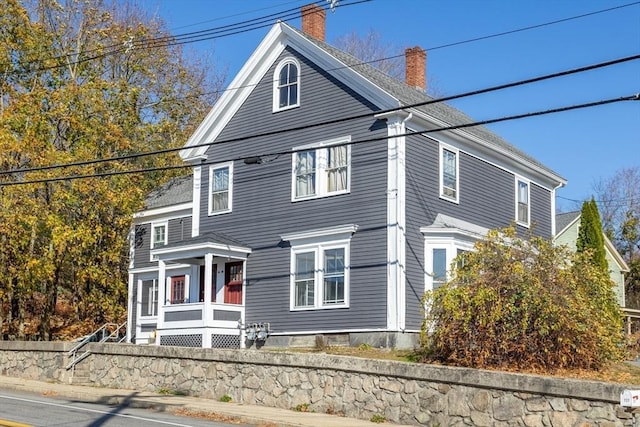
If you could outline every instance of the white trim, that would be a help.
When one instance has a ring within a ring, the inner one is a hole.
[[[234,246],[210,242],[197,243],[176,247],[162,248],[152,251],[152,255],[158,257],[158,260],[167,261],[191,258],[202,256],[207,252],[212,252],[216,256],[228,257],[240,260],[244,260],[251,253],[251,249],[246,247]]]
[[[517,224],[524,227],[529,228],[531,221],[531,183],[529,180],[515,174],[515,213],[514,217]],[[527,186],[527,221],[520,220],[519,215],[519,183],[521,182]],[[552,219],[552,223],[555,221]]]
[[[387,146],[387,282],[387,330],[399,331],[404,330],[406,319],[406,213],[406,136],[397,136],[406,133],[406,123],[412,118],[412,114],[404,111],[378,114],[374,117],[381,119],[386,119],[388,135]]]
[[[530,174],[533,181],[538,185],[550,191],[566,185],[566,180],[555,173],[528,160],[504,147],[489,142],[462,129],[456,129],[439,133],[439,138],[456,140],[465,147],[465,152],[485,161],[490,164],[515,174]],[[451,126],[451,124],[419,110],[411,109],[416,120],[428,122],[419,126],[415,131],[426,130],[434,127],[444,127]],[[431,138],[437,140],[429,135],[422,135]],[[415,121],[411,124],[418,127]],[[544,182],[535,181],[540,179]]]
[[[458,149],[447,144],[440,142],[439,145],[439,196],[441,199],[449,201],[457,204],[459,203],[460,187],[459,177],[460,163],[460,157]],[[455,155],[455,196],[453,197],[444,194],[444,175],[443,154],[444,150],[451,152]]]
[[[351,175],[351,145],[346,145],[351,142],[351,136],[349,135],[302,146],[294,147],[293,150],[297,152],[292,153],[291,176],[291,201],[296,202],[321,198],[350,193]],[[314,193],[302,196],[297,196],[297,180],[296,167],[298,152],[305,152],[307,151],[315,151],[315,184]],[[328,191],[328,170],[329,152],[328,148],[343,145],[346,147],[346,185],[344,189],[333,191]]]
[[[218,100],[208,114],[188,140],[180,154],[183,160],[188,161],[200,160],[208,150],[208,146],[192,147],[206,142],[214,142],[219,135],[246,100],[284,49],[286,45],[283,40],[285,36],[282,30],[283,25],[277,22],[271,29],[229,85],[230,90],[226,90]]]
[[[180,204],[174,205],[158,208],[145,210],[134,213],[133,218],[137,224],[145,222],[137,219],[142,219],[151,220],[152,217],[163,217],[163,219],[172,219],[187,216],[191,210],[192,206],[192,202],[187,202]],[[181,212],[186,211],[188,212]]]
[[[332,146],[346,144],[351,142],[351,135],[345,135],[347,136],[342,136],[318,142],[303,145],[292,147],[292,151],[300,151],[313,149],[318,148],[330,147]]]
[[[328,310],[334,309],[349,308],[350,280],[350,239],[344,240],[332,240],[314,244],[292,245],[290,253],[290,311],[294,312],[303,311]],[[342,249],[344,253],[344,300],[342,303],[329,304],[323,304],[324,296],[324,271],[325,251],[333,249]],[[314,253],[314,305],[297,307],[295,304],[296,297],[295,288],[296,260],[296,255],[302,253]]]
[[[333,227],[311,230],[300,232],[281,234],[281,240],[290,242],[293,247],[293,245],[312,244],[322,241],[333,240],[342,240],[350,238],[357,230],[358,226],[354,224],[347,224]]]
[[[211,165],[209,168],[209,177],[208,192],[207,196],[208,200],[208,215],[213,216],[232,212],[233,190],[233,165],[234,165],[233,161]],[[227,190],[228,200],[228,205],[226,209],[217,211],[213,211],[213,199],[212,195],[213,187],[213,175],[215,171],[221,169],[225,169],[226,167],[228,170],[228,186]]]
[[[192,226],[191,237],[196,237],[199,235],[200,215],[201,198],[202,176],[202,166],[197,166],[193,168],[193,192],[192,215]]]
[[[151,252],[157,245],[155,241],[155,229],[160,227],[164,227],[164,243],[156,247],[162,247],[167,245],[168,241],[168,219],[163,221],[151,222],[150,225],[150,261],[155,261],[154,256]]]
[[[296,58],[292,56],[289,56],[280,61],[280,62],[276,67],[273,76],[273,111],[274,113],[291,109],[296,108],[300,106],[301,88],[301,69],[300,64]],[[279,106],[280,102],[280,79],[279,79],[282,68],[289,64],[293,64],[297,69],[297,79],[296,83],[297,91],[296,104],[287,105],[282,107]]]
[[[158,266],[154,266],[150,267],[147,267],[131,269],[130,268],[129,273],[134,274],[138,274],[157,273],[158,271]],[[190,267],[190,264],[170,264],[166,266],[166,270],[170,270]]]

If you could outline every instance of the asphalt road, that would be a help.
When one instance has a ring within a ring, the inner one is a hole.
[[[231,424],[202,419],[178,416],[163,412],[155,412],[150,410],[131,408],[122,405],[116,406],[79,402],[62,398],[54,398],[29,393],[0,390],[0,426],[22,427],[33,426],[47,426],[52,427],[61,426],[98,427],[106,426],[113,427],[166,426],[197,427],[227,427],[231,425],[238,426],[238,424]]]

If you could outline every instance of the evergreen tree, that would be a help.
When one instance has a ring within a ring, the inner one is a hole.
[[[592,197],[591,201],[585,201],[582,206],[579,231],[576,246],[578,252],[584,252],[590,249],[592,263],[596,266],[601,268],[605,271],[608,271],[608,265],[606,259],[606,254],[604,246],[604,237],[602,229],[602,225],[598,209],[595,201]]]

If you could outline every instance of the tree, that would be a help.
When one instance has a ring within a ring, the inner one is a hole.
[[[426,359],[464,366],[483,368],[489,367],[527,369],[550,371],[567,368],[598,369],[610,361],[620,360],[623,351],[619,345],[623,340],[621,315],[613,290],[613,283],[606,272],[592,264],[586,253],[570,252],[566,246],[556,247],[549,241],[539,237],[532,237],[528,240],[519,239],[514,228],[490,232],[487,239],[476,243],[475,251],[464,253],[464,262],[459,264],[452,279],[442,287],[425,295],[426,315],[422,330],[422,347]]]
[[[634,308],[640,308],[640,166],[636,166],[628,168],[624,168],[615,173],[612,177],[601,180],[594,185],[594,189],[598,198],[604,231],[628,265],[631,271],[625,275],[626,306]]]
[[[587,256],[591,259],[592,263],[606,272],[608,271],[608,266],[604,244],[604,240],[601,221],[597,206],[593,197],[591,201],[584,201],[580,216],[580,224],[576,244],[576,248],[578,252],[587,252]]]
[[[35,184],[21,184],[26,181],[77,174],[88,175],[145,167],[161,167],[179,162],[176,155],[142,157],[128,162],[96,163],[56,170],[37,169],[43,166],[91,160],[180,146],[204,115],[217,95],[225,76],[208,71],[206,64],[188,60],[179,45],[173,44],[162,23],[143,14],[127,1],[35,0],[26,7],[16,0],[0,0],[0,135],[0,171],[15,171],[30,167],[36,170],[0,175],[0,184],[19,184],[0,187],[0,329],[3,335],[18,338],[33,335],[46,340],[85,333],[97,324],[122,319],[126,310],[126,290],[129,246],[127,241],[133,212],[139,209],[145,193],[170,177],[172,173],[160,171],[145,175],[120,175]]]

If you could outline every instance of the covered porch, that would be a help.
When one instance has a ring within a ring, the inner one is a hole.
[[[211,348],[240,348],[244,346],[245,290],[246,259],[252,251],[249,247],[224,235],[212,233],[150,250],[151,256],[158,261],[158,310],[154,344]]]

